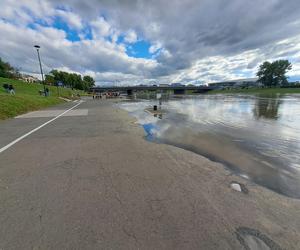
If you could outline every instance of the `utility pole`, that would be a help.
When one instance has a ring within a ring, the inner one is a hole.
[[[42,67],[40,56],[40,55],[39,51],[40,47],[39,45],[34,45],[34,47],[35,47],[37,51],[38,57],[40,68],[42,78],[42,82],[44,89],[44,94],[46,98],[46,95],[47,97],[46,92],[44,77]]]

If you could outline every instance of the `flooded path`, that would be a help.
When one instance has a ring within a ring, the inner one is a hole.
[[[138,122],[143,126],[147,134],[147,139],[155,142],[168,144],[183,148],[205,156],[215,161],[223,163],[236,174],[284,195],[300,199],[300,95],[291,95],[267,97],[250,95],[202,95],[195,97],[187,97],[163,101],[161,107],[163,112],[162,116],[153,116],[144,110],[159,103],[156,101],[144,100],[125,102],[119,105],[137,118]]]

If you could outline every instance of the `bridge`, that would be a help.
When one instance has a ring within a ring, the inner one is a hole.
[[[196,93],[204,93],[206,92],[214,89],[213,87],[201,86],[104,86],[98,86],[90,88],[91,93],[92,92],[103,92],[112,91],[125,92],[129,95],[133,95],[133,92],[144,91],[164,91],[162,92],[169,91],[173,91],[175,95],[176,94],[185,94],[187,90],[190,90],[195,92]]]

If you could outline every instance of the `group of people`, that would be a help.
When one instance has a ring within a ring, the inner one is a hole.
[[[110,98],[114,98],[120,96],[120,93],[119,92],[115,92],[99,93],[95,93],[94,91],[93,95],[93,99],[101,99],[105,97],[106,99]]]
[[[93,93],[93,99],[102,99],[102,94],[98,93],[97,94]]]
[[[120,96],[120,93],[118,92],[107,92],[106,94],[106,98],[114,98]]]
[[[10,93],[11,95],[15,95],[15,89],[13,85],[11,84],[4,83],[3,86],[3,87],[7,93]],[[45,91],[41,90],[39,90],[39,94],[41,95],[48,96],[50,95],[50,92],[48,88],[46,88]]]
[[[11,95],[15,95],[15,90],[12,84],[9,84],[5,83],[4,82],[3,87],[7,93],[10,93]]]
[[[48,88],[45,88],[44,92],[43,90],[39,90],[39,94],[41,95],[48,96],[50,95],[50,92]]]

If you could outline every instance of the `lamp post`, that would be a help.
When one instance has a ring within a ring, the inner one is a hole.
[[[34,45],[34,47],[35,47],[37,51],[38,57],[40,68],[42,79],[42,81],[44,89],[44,94],[46,98],[46,91],[44,77],[42,68],[42,64],[41,63],[39,51],[40,47],[39,45]]]

